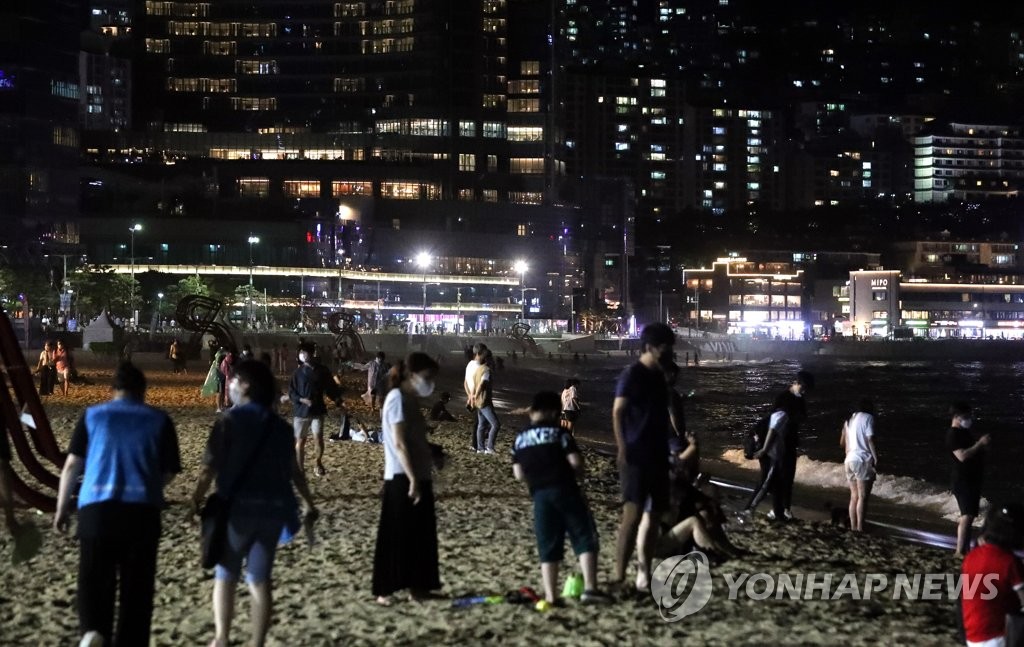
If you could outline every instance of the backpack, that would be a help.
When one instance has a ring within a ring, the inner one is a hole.
[[[762,449],[769,430],[770,417],[766,416],[760,418],[749,428],[745,438],[743,447],[744,451],[744,457],[748,460],[753,460],[754,454]]]

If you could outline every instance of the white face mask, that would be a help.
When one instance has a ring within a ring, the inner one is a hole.
[[[410,382],[419,397],[428,397],[433,393],[435,386],[433,381],[425,379],[420,375],[416,373],[413,373],[410,378]]]
[[[970,429],[973,421],[972,418],[966,417],[968,418],[961,418],[961,422],[960,424],[961,428],[966,429]]]
[[[300,362],[305,364],[308,360],[308,354],[303,352],[304,353],[299,353],[298,357]]]
[[[239,403],[246,396],[237,379],[232,379],[228,384],[228,395],[232,403]]]

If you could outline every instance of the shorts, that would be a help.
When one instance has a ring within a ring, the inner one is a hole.
[[[562,415],[562,419],[574,423],[578,419],[579,415],[579,410],[563,410]]]
[[[575,554],[579,555],[590,552],[596,553],[598,549],[598,538],[594,521],[582,494],[577,487],[561,487],[557,486],[538,490],[533,493],[534,511],[534,527],[537,540],[539,556],[542,563],[554,563],[561,562],[564,556],[564,540],[567,532]]]
[[[860,481],[872,481],[876,479],[876,474],[872,459],[865,460],[857,457],[853,457],[846,460],[844,464],[847,482]]]
[[[630,503],[646,507],[653,511],[662,511],[668,509],[670,484],[669,477],[669,469],[667,461],[663,464],[642,465],[626,464],[620,471],[620,481],[623,503]]]
[[[275,553],[285,522],[280,519],[245,516],[229,517],[226,547],[223,554],[216,567],[215,576],[218,580],[236,581],[240,575],[243,557],[246,563],[247,583],[258,584],[269,581]]]
[[[301,418],[296,416],[293,420],[293,429],[294,435],[297,440],[302,438],[308,430],[313,436],[320,436],[322,432],[323,421],[323,417]]]
[[[953,486],[953,493],[957,503],[961,516],[969,516],[976,517],[979,513],[981,493],[979,488],[964,484],[959,484]]]

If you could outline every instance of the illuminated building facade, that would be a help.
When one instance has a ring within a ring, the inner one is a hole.
[[[1018,275],[1003,283],[980,283],[944,282],[904,278],[900,271],[851,271],[848,287],[851,310],[847,333],[861,336],[946,338],[950,337],[1024,339],[1024,277]]]

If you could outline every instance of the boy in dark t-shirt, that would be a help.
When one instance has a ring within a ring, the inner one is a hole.
[[[597,565],[598,539],[593,519],[576,479],[583,472],[583,461],[573,437],[558,423],[561,407],[560,397],[553,392],[540,392],[534,398],[530,410],[531,425],[516,436],[513,446],[513,471],[517,480],[526,480],[534,505],[534,528],[537,539],[545,599],[552,604],[559,604],[556,594],[559,565],[564,555],[564,537],[568,534],[579,560],[584,580],[584,592],[580,599],[585,604],[604,603],[610,599],[597,588]]]

